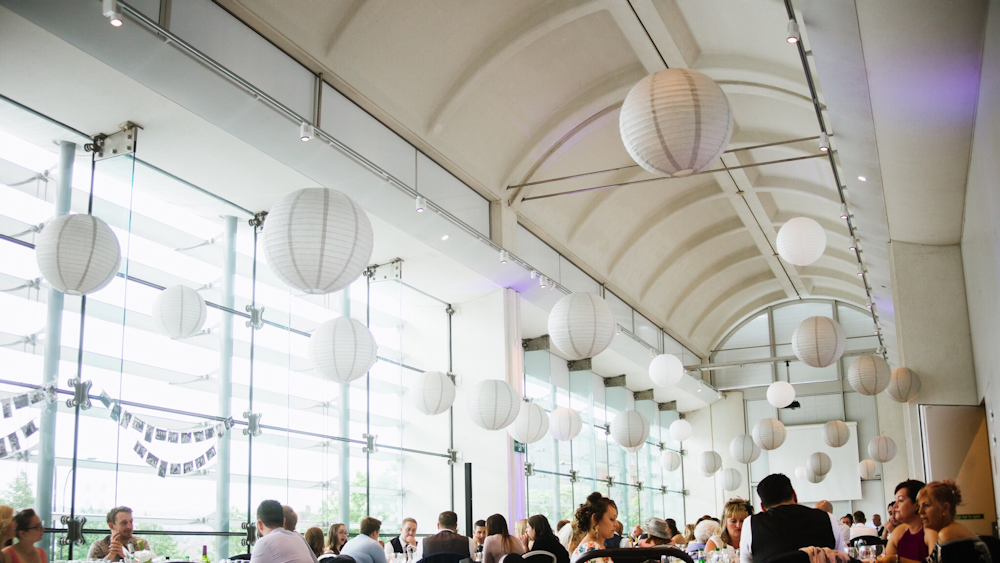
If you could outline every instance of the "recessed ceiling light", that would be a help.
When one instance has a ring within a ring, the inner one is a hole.
[[[865,176],[861,175],[859,175],[858,178],[860,181],[865,182],[867,181],[867,178]]]
[[[442,241],[445,241],[449,239],[449,235],[447,234],[443,234],[441,238]]]

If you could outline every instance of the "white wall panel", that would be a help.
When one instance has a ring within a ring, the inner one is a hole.
[[[439,165],[421,153],[418,157],[417,176],[417,190],[458,218],[475,229],[487,238],[489,237],[489,202],[483,198],[452,175]]]

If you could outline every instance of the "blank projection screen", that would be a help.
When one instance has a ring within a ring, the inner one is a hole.
[[[850,440],[841,448],[832,448],[827,445],[824,438],[824,424],[816,424],[793,426],[786,426],[787,435],[783,444],[777,449],[767,452],[769,470],[773,473],[783,473],[789,477],[796,492],[800,503],[812,503],[822,500],[836,501],[857,500],[862,498],[861,480],[858,473],[859,455],[857,432],[857,423],[848,421],[847,424],[850,431]],[[795,469],[800,466],[805,466],[808,458],[813,452],[823,452],[830,456],[832,463],[832,469],[821,483],[814,484],[795,476]]]

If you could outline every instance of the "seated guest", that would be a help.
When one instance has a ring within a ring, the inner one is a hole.
[[[854,523],[851,527],[851,539],[870,536],[877,539],[878,533],[876,528],[867,524],[866,517],[863,511],[858,510],[853,513],[853,517]]]
[[[28,508],[20,511],[12,517],[12,521],[17,542],[11,546],[3,548],[2,555],[4,563],[47,563],[47,553],[41,548],[34,545],[43,539],[44,527],[40,518],[33,509]]]
[[[570,521],[568,520],[562,519],[564,520],[559,520],[557,523],[556,532],[560,531],[565,525],[570,523]]]
[[[417,523],[415,519],[407,517],[403,519],[400,530],[400,534],[389,542],[385,547],[385,552],[387,556],[395,553],[413,553],[416,551],[417,543],[416,537]]]
[[[690,554],[695,554],[700,550],[704,550],[710,538],[719,534],[721,528],[719,524],[712,519],[708,518],[702,520],[696,524],[694,532],[694,540],[686,545],[685,550]]]
[[[886,540],[899,524],[896,518],[894,509],[895,501],[891,501],[887,506],[887,520],[881,535],[881,539]]]
[[[845,545],[848,545],[850,541],[850,527],[841,520],[838,522],[841,536]],[[824,511],[832,515],[833,511],[832,503],[826,500],[824,500],[817,503],[814,508]]]
[[[631,533],[630,532],[630,536],[636,543],[644,534],[642,526],[637,524],[633,529]]]
[[[771,474],[759,482],[757,489],[762,511],[747,518],[742,528],[739,553],[741,563],[760,563],[774,556],[798,550],[809,546],[846,551],[836,519],[832,515],[816,509],[799,505],[797,496],[788,477],[782,474]]]
[[[254,563],[317,563],[317,557],[299,534],[288,530],[284,528],[285,518],[281,503],[275,500],[264,500],[259,506],[256,514],[258,539],[254,545],[250,561]]]
[[[381,520],[366,516],[360,520],[360,533],[345,544],[341,550],[341,555],[346,555],[354,558],[357,563],[387,563],[385,552],[379,541],[379,533],[381,525]]]
[[[297,520],[298,520],[297,515],[291,507],[287,505],[283,505],[282,507],[284,518],[284,528],[289,531],[296,532]]]
[[[848,527],[853,526],[854,522],[853,515],[849,513],[842,517],[841,517],[840,521],[844,524],[848,526]]]
[[[0,505],[0,549],[12,544],[12,541],[16,533],[16,525],[13,521],[14,511],[12,507],[4,505]]]
[[[724,505],[722,518],[723,526],[720,534],[709,539],[704,550],[710,552],[716,549],[725,549],[729,547],[738,550],[740,542],[744,520],[754,512],[750,503],[740,498],[732,498]]]
[[[554,534],[546,517],[540,514],[531,516],[527,519],[526,534],[532,545],[531,551],[544,551],[553,554],[556,558],[556,563],[569,563],[569,553]]]
[[[342,548],[348,539],[348,534],[346,526],[342,523],[334,523],[329,528],[326,547],[324,551],[324,555],[339,555]]]
[[[665,521],[668,527],[668,530],[673,534],[672,538],[672,542],[676,545],[686,544],[687,540],[686,535],[681,534],[676,526],[675,520],[671,518],[667,518]],[[690,524],[691,528],[691,532],[693,535],[694,526]]]
[[[617,506],[612,499],[603,496],[597,492],[593,492],[587,497],[587,501],[579,506],[575,514],[574,532],[583,536],[571,552],[571,562],[574,562],[584,556],[587,552],[605,549],[606,542],[614,536],[616,519],[618,514]],[[608,556],[589,560],[595,563],[614,563]]]
[[[473,536],[475,540],[477,553],[481,553],[483,549],[483,544],[487,536],[486,527],[486,521],[481,519],[476,521],[474,525],[474,532]]]
[[[644,548],[653,547],[661,545],[670,545],[673,536],[666,521],[655,517],[650,517],[645,522],[645,526],[641,529],[645,532],[646,537],[638,543],[638,547]]]
[[[487,526],[487,536],[484,542],[483,557],[483,563],[498,563],[503,556],[509,553],[523,554],[525,550],[520,541],[509,533],[507,523],[504,517],[499,514],[495,514],[487,518],[486,522]]]
[[[879,537],[882,535],[884,528],[881,518],[880,514],[874,514],[872,517],[872,525],[876,530]]]
[[[418,561],[424,557],[437,553],[454,553],[471,558],[476,551],[476,539],[457,534],[458,516],[453,510],[440,513],[437,525],[440,533],[423,538],[418,545],[415,558]]]
[[[615,520],[614,525],[614,531],[613,536],[605,541],[605,548],[610,549],[621,548],[622,539],[623,525],[620,521]]]
[[[126,549],[130,552],[149,549],[149,543],[133,536],[133,524],[132,509],[125,506],[119,506],[108,512],[106,520],[111,534],[95,541],[91,544],[87,559],[106,559],[110,561],[118,561],[124,559],[124,550]]]
[[[527,526],[527,519],[521,519],[516,521],[514,527],[514,537],[520,542],[524,543],[527,538],[527,534],[526,530]],[[528,540],[529,546],[530,544],[530,540]],[[530,551],[530,549],[526,549],[526,551]]]
[[[695,524],[687,524],[684,531],[683,535],[684,541],[679,543],[687,544],[694,541],[694,536]],[[678,543],[675,539],[675,544]]]
[[[315,527],[310,527],[305,531],[304,538],[307,544],[316,556],[318,560],[324,551],[324,537],[322,529]]]
[[[889,535],[884,554],[891,556],[898,555],[902,558],[921,561],[925,560],[933,549],[937,542],[937,533],[925,527],[918,510],[917,496],[924,486],[923,482],[916,480],[908,480],[898,484],[895,490],[894,514],[899,523]]]
[[[565,525],[558,531],[557,536],[561,544],[567,551],[571,553],[582,536],[574,541],[575,535],[574,528],[575,530],[574,524],[571,522]]]

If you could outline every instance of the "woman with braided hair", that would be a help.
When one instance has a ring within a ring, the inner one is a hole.
[[[573,524],[575,537],[579,536],[582,538],[572,551],[571,563],[575,563],[587,552],[604,549],[605,541],[612,537],[615,531],[615,524],[618,513],[617,507],[613,500],[603,496],[597,492],[589,494],[586,502],[578,507]],[[613,563],[612,558],[605,557],[590,560],[596,563]]]

